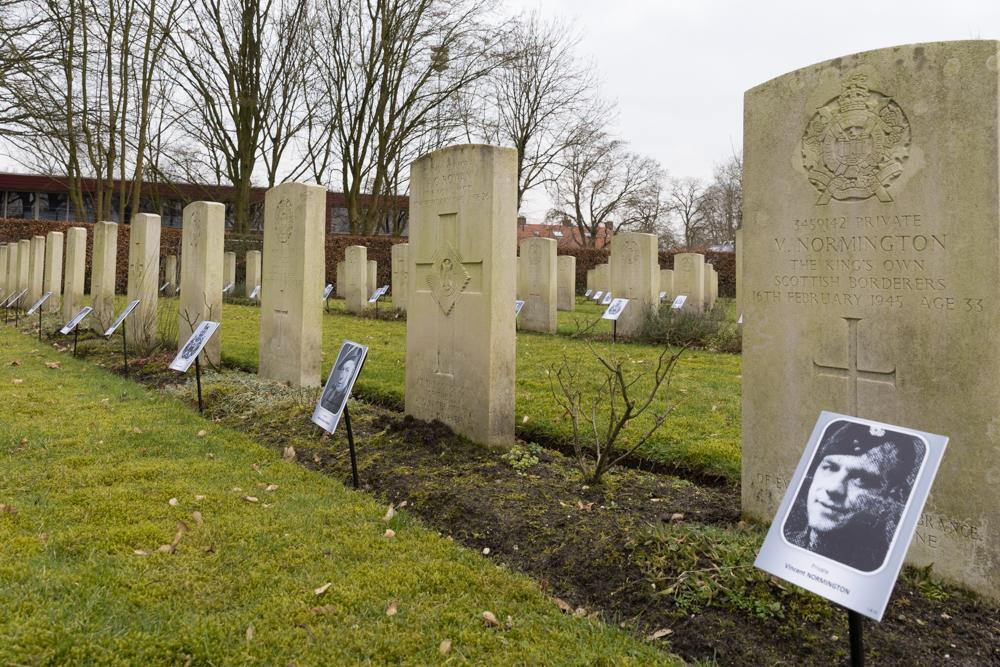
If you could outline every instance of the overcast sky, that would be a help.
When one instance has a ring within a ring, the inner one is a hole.
[[[742,97],[745,90],[791,70],[850,53],[916,42],[1000,38],[1000,0],[842,0],[824,2],[751,0],[503,0],[513,12],[536,9],[542,16],[560,16],[573,20],[583,36],[580,54],[593,60],[602,82],[601,94],[618,104],[617,134],[630,142],[634,151],[656,158],[674,176],[710,177],[714,165],[742,147]],[[521,209],[532,222],[540,222],[548,203],[537,195]]]

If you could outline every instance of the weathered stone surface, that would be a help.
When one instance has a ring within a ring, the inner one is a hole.
[[[655,234],[632,232],[618,232],[611,241],[611,291],[615,298],[626,298],[630,300],[628,305],[620,315],[617,325],[617,334],[628,337],[636,336],[641,330],[650,311],[658,307],[659,267],[657,261],[658,238]]]
[[[683,310],[690,312],[702,313],[704,309],[704,298],[705,270],[704,255],[696,253],[679,253],[674,256],[674,286],[676,294],[674,296],[683,295],[687,296]]]
[[[246,275],[245,284],[245,295],[248,299],[256,288],[261,285],[261,251],[251,250],[245,254],[245,262],[246,266],[245,271]]]
[[[19,292],[28,288],[29,291],[21,300],[19,305],[24,306],[30,297],[30,266],[32,254],[31,249],[32,239],[23,239],[18,242],[17,267],[17,289]]]
[[[666,292],[668,296],[673,297],[675,293],[674,284],[674,272],[670,269],[660,269],[660,286],[659,291]]]
[[[409,264],[411,273],[408,303],[405,412],[424,420],[439,419],[474,441],[497,447],[507,447],[514,442],[515,302],[516,225],[516,152],[512,149],[478,145],[449,146],[422,157],[411,165],[410,232]]]
[[[367,297],[371,297],[376,289],[378,288],[377,279],[377,260],[367,260],[367,268],[366,281]]]
[[[18,266],[19,242],[12,242],[7,245],[7,255],[6,278],[7,293],[8,298],[13,294],[18,291]]]
[[[519,285],[518,291],[525,302],[517,322],[522,330],[555,334],[557,323],[557,265],[556,261],[557,243],[555,239],[533,237],[522,240],[518,275]]]
[[[594,289],[594,276],[595,270],[592,268],[587,270],[586,275],[586,289],[593,291]]]
[[[236,252],[224,252],[224,258],[223,267],[224,271],[223,278],[223,288],[236,284]]]
[[[393,305],[397,310],[406,311],[408,286],[409,280],[408,259],[409,243],[400,243],[392,245],[391,252],[391,288]]]
[[[515,267],[514,278],[516,294],[516,300],[524,300],[524,295],[522,291],[522,286],[520,278],[522,262],[522,256],[515,257]]]
[[[594,269],[594,289],[606,293],[611,289],[610,263],[598,264]]]
[[[179,286],[177,266],[177,255],[169,255],[165,257],[164,274],[163,282],[168,285],[164,291],[164,295],[170,297],[176,296],[177,288]]]
[[[558,286],[557,309],[563,311],[575,311],[576,273],[576,257],[565,255],[557,257]]]
[[[46,234],[45,245],[45,253],[42,292],[52,292],[44,307],[47,312],[55,312],[59,310],[61,301],[64,241],[64,236],[62,232],[53,231]]]
[[[128,318],[125,324],[129,338],[139,350],[151,349],[157,337],[158,289],[161,225],[160,215],[142,213],[133,216],[130,224],[127,296],[129,301],[139,299],[140,303]]]
[[[259,373],[263,377],[288,383],[292,386],[317,386],[321,383],[322,324],[325,259],[326,190],[323,186],[289,182],[270,189],[265,196],[265,211]]]
[[[335,294],[337,297],[344,298],[346,291],[345,275],[346,261],[337,262],[336,271],[336,275]]]
[[[87,233],[86,229],[81,227],[73,227],[67,230],[66,238],[65,266],[61,308],[61,318],[64,323],[69,321],[83,306],[83,300],[85,281]]]
[[[711,298],[710,302],[713,309],[718,298],[719,286],[719,276],[713,265],[712,269],[710,285],[710,294]]]
[[[0,244],[0,302],[8,295],[7,285],[8,261],[8,248],[7,244]]]
[[[33,236],[30,241],[29,250],[27,293],[24,299],[23,306],[28,307],[38,300],[43,292],[46,238],[42,236]]]
[[[998,175],[998,43],[992,40],[916,44],[850,55],[791,72],[745,93],[744,177],[742,502],[747,514],[770,520],[821,410],[831,410],[946,435],[951,439],[908,554],[909,561],[995,598],[1000,597],[1000,432],[997,407],[1000,403],[1000,308],[995,277],[1000,273]]]
[[[345,249],[344,273],[345,287],[345,307],[348,312],[359,313],[366,309],[368,296],[368,271],[367,248],[363,246],[350,246]]]
[[[94,224],[94,236],[91,265],[91,304],[93,311],[88,319],[92,328],[101,335],[113,321],[115,314],[114,294],[115,294],[118,231],[117,223],[104,221]]]
[[[710,263],[705,263],[704,268],[703,291],[704,305],[706,312],[710,312],[714,306],[714,299],[712,291],[714,268]]]
[[[735,281],[737,316],[743,312],[742,278],[743,274],[743,229],[736,230],[735,251]]]
[[[182,226],[180,295],[178,311],[178,350],[183,348],[193,332],[202,321],[221,321],[223,297],[223,265],[225,222],[225,204],[198,200],[183,209]],[[225,334],[224,327],[220,327],[206,345],[203,354],[212,364],[220,364],[221,338]]]

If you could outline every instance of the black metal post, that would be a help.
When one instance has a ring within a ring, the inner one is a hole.
[[[200,367],[199,358],[196,356],[195,362],[196,374],[197,391],[198,399],[199,413],[203,415],[203,406],[202,391],[200,373]]]
[[[124,322],[122,324],[123,355],[124,363],[124,372],[127,377],[129,372],[128,367],[127,346],[126,331],[126,326]]]
[[[17,328],[19,323],[19,310],[17,306],[17,303],[21,300],[19,299],[18,298],[14,305],[15,319],[15,328]]]
[[[378,309],[379,301],[380,300],[376,299],[375,304],[375,319],[378,320]]]
[[[613,324],[613,343],[617,341],[616,340],[617,320],[612,320]]]
[[[861,614],[852,610],[848,610],[849,629],[849,633],[851,656],[851,663],[852,667],[863,667],[864,663],[863,632],[863,618]]]
[[[43,309],[40,305],[39,310],[39,315],[38,334],[38,338],[40,342],[42,339],[42,311]]]
[[[79,330],[79,325],[74,328],[74,340],[73,353],[73,357],[76,357],[77,353],[77,346]]]
[[[329,313],[329,297],[328,297],[324,299],[325,312]]]
[[[353,485],[355,489],[359,488],[359,480],[357,468],[355,448],[354,443],[350,417],[348,408],[345,402],[344,413],[345,423],[348,437],[349,449],[351,464]]]

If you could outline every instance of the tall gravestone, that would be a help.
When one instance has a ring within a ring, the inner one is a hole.
[[[368,297],[370,297],[378,287],[377,280],[377,260],[367,260],[366,288]]]
[[[586,289],[592,291],[594,290],[594,269],[592,268],[587,270],[586,275]]]
[[[64,242],[64,233],[51,230],[46,236],[42,292],[52,292],[44,307],[47,312],[54,312],[59,310],[61,301]]]
[[[660,269],[660,291],[665,293],[672,298],[675,294],[674,283],[674,272],[670,269]]]
[[[325,274],[325,213],[326,191],[322,186],[290,182],[272,188],[266,192],[264,238],[259,373],[264,378],[287,382],[292,386],[319,386],[322,354],[322,296]]]
[[[8,248],[7,244],[0,244],[0,300],[3,300],[8,295],[7,284],[7,278]]]
[[[629,298],[629,303],[617,320],[617,333],[627,337],[639,334],[651,310],[658,307],[659,267],[657,261],[658,238],[655,234],[632,232],[620,232],[613,237],[611,244],[611,291],[615,298]]]
[[[718,272],[713,265],[711,275],[710,288],[711,304],[713,309],[718,298],[719,288],[719,276]]]
[[[704,309],[704,281],[705,269],[704,256],[697,253],[679,253],[674,256],[674,285],[676,296],[687,295],[683,310],[690,312],[701,313]]]
[[[405,413],[427,420],[438,419],[474,441],[497,447],[511,446],[514,437],[515,322],[514,303],[516,291],[512,269],[516,261],[516,189],[516,150],[482,145],[463,145],[442,149],[423,156],[411,165],[410,232],[410,291],[408,295]]]
[[[178,350],[183,349],[191,335],[203,320],[220,321],[222,316],[223,263],[225,224],[225,204],[215,202],[199,201],[188,205],[183,209],[182,223],[180,297],[178,308]],[[219,365],[221,358],[221,336],[224,332],[220,330],[207,342],[203,353],[212,364]]]
[[[165,296],[174,297],[178,286],[177,255],[169,255],[165,258],[164,275],[164,282],[167,286],[164,292]]]
[[[133,216],[130,225],[127,294],[128,301],[139,299],[141,301],[126,321],[127,334],[139,349],[150,349],[156,340],[157,332],[157,317],[161,222],[160,215],[141,213]]]
[[[28,280],[27,284],[28,290],[24,301],[25,305],[30,305],[37,301],[43,292],[46,238],[43,236],[32,236],[29,247]]]
[[[245,297],[250,298],[256,288],[261,285],[261,252],[256,250],[249,250],[245,256],[245,273],[246,277],[245,282]]]
[[[1000,43],[992,40],[916,44],[850,55],[792,72],[751,89],[745,94],[744,185],[742,504],[748,515],[769,519],[779,503],[820,410],[830,410],[947,435],[950,441],[908,553],[908,560],[995,598],[1000,597],[1000,431],[997,414],[1000,403],[1000,305],[993,277],[1000,273],[998,175],[998,66]]]
[[[342,298],[345,297],[346,290],[345,275],[346,264],[345,260],[337,263],[336,272],[335,296]]]
[[[18,292],[27,289],[30,291],[30,277],[31,247],[32,240],[28,239],[23,239],[18,242],[17,266],[16,271]],[[27,293],[20,304],[23,304],[28,299]]]
[[[368,271],[367,248],[363,246],[348,246],[345,250],[344,272],[345,288],[345,307],[348,312],[361,313],[367,305],[368,291]]]
[[[712,293],[712,288],[714,268],[713,265],[706,263],[704,267],[703,292],[704,304],[706,312],[710,312],[714,306],[714,301]]]
[[[6,277],[7,295],[9,296],[18,291],[18,264],[19,244],[15,242],[7,244],[7,256]]]
[[[565,255],[557,257],[558,287],[557,306],[558,310],[565,311],[571,311],[575,310],[576,277],[576,259],[574,256]]]
[[[96,332],[101,333],[112,323],[115,316],[115,307],[114,300],[116,280],[118,227],[117,223],[105,221],[95,223],[91,263],[91,304],[93,311],[90,319],[91,325]]]
[[[408,257],[409,243],[400,243],[392,245],[391,252],[391,285],[393,305],[397,310],[406,311],[409,275],[408,268]]]
[[[555,334],[557,326],[557,265],[556,261],[557,243],[555,239],[539,237],[525,238],[521,243],[518,277],[519,284],[518,293],[525,302],[518,319],[521,330]]]
[[[66,244],[64,281],[61,308],[61,319],[67,323],[82,307],[85,283],[87,232],[85,228],[79,227],[73,227],[66,231]]]
[[[223,271],[223,288],[229,285],[236,285],[236,252],[224,252]]]

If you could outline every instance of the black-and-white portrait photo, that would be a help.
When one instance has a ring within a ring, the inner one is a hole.
[[[204,320],[195,329],[181,350],[169,366],[169,368],[181,372],[186,372],[190,367],[219,327],[221,323]]]
[[[602,315],[602,319],[617,320],[620,316],[622,312],[629,302],[629,300],[624,298],[616,298],[611,301],[610,304],[606,310]]]
[[[330,432],[335,430],[351,390],[364,362],[368,348],[362,345],[345,340],[341,348],[312,417],[313,422]]]
[[[903,513],[908,503],[926,451],[925,443],[918,437],[873,426],[841,420],[829,424],[811,461],[782,527],[783,536],[789,543],[863,572],[872,572],[879,569],[885,561]]]

